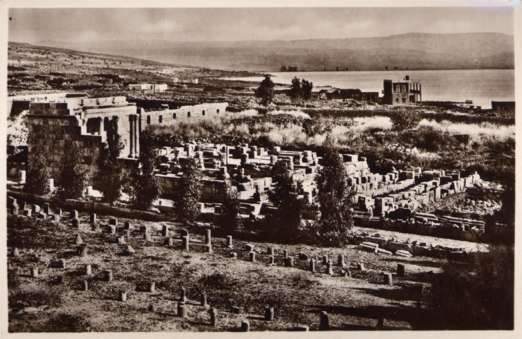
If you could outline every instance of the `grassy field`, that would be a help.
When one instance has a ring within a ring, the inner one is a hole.
[[[425,257],[402,258],[365,252],[353,247],[342,249],[260,243],[249,243],[255,246],[257,262],[249,262],[245,242],[234,240],[234,249],[227,249],[224,238],[212,238],[213,253],[207,253],[202,246],[191,246],[190,252],[182,251],[181,241],[176,240],[170,248],[161,233],[161,225],[168,225],[172,236],[178,238],[181,226],[173,223],[158,223],[130,220],[132,230],[126,240],[136,251],[133,256],[122,255],[126,245],[118,244],[117,238],[125,233],[123,226],[124,219],[119,219],[117,234],[110,234],[105,228],[109,218],[99,217],[100,231],[93,231],[86,214],[80,214],[80,228],[73,228],[69,213],[65,212],[60,223],[19,216],[8,216],[8,246],[19,250],[19,256],[9,255],[9,330],[13,332],[82,331],[237,331],[242,320],[249,320],[252,331],[271,330],[289,330],[298,325],[308,325],[312,331],[318,329],[320,311],[328,311],[331,330],[375,329],[379,318],[384,318],[384,329],[401,329],[422,328],[422,321],[430,311],[426,304],[432,273],[438,273],[445,260]],[[208,309],[200,305],[201,291],[207,292],[209,305],[218,309],[217,327],[211,327]],[[183,319],[177,315],[177,305],[182,285],[188,291],[187,316]],[[337,262],[338,254],[344,254],[352,276],[346,278]],[[76,237],[78,233],[87,247],[87,255],[83,258],[77,254]],[[334,276],[329,276],[321,259],[327,253],[333,261]],[[275,321],[264,321],[265,305],[275,307]],[[294,267],[284,267],[283,249],[296,258]],[[384,283],[382,272],[394,272],[394,285],[390,286]],[[276,265],[269,265],[268,246],[276,249]],[[317,257],[317,273],[310,272],[307,258]],[[140,228],[146,224],[151,230],[152,241],[146,241]],[[398,262],[405,265],[406,275],[399,278],[395,273]],[[202,231],[198,236],[197,230],[191,230],[191,241],[203,241]],[[104,281],[103,270],[112,270],[114,279],[110,282]],[[128,291],[127,302],[118,301],[120,290]],[[64,259],[66,268],[52,268],[57,259]],[[143,287],[153,281],[156,287],[154,292],[145,292]],[[30,277],[30,267],[39,267],[39,277]],[[85,276],[85,264],[92,264],[92,276]],[[89,280],[89,291],[82,291],[83,280]],[[363,263],[367,270],[361,271],[356,268],[356,263]],[[419,285],[425,286],[424,293],[419,293]],[[57,282],[58,276],[63,276],[63,282]],[[240,306],[239,314],[232,306]],[[237,258],[232,257],[231,252],[237,252]]]

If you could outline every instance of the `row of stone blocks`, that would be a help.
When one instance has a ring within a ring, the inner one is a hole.
[[[210,326],[217,327],[217,309],[209,307],[206,293],[202,292],[200,299],[200,305],[208,309],[209,309],[210,322]],[[186,304],[188,299],[187,296],[186,289],[182,287],[181,290],[181,294],[177,306],[177,313],[179,317],[184,318],[187,316],[187,308]],[[321,311],[319,321],[319,330],[330,330],[329,316],[326,311]],[[269,321],[273,321],[275,318],[275,312],[274,307],[266,306],[264,316],[264,320]],[[123,290],[118,292],[118,300],[122,302],[126,302],[128,298],[128,292]],[[245,320],[241,322],[240,329],[242,331],[250,331],[250,323]],[[113,279],[112,271],[105,271],[105,280],[110,283]],[[81,290],[84,291],[89,291],[89,280],[83,280]],[[150,282],[146,291],[154,294],[155,290],[155,282]],[[91,265],[86,265],[85,270],[85,275],[91,275],[92,273]],[[295,330],[309,331],[308,326],[300,326],[292,328]],[[33,267],[30,274],[34,277],[38,277],[38,269]],[[381,330],[384,322],[384,318],[379,318],[377,326]],[[150,305],[149,310],[154,311],[154,306]]]
[[[346,264],[344,255],[340,254],[338,256],[338,265],[343,268],[342,271],[344,276],[351,277],[351,272]],[[331,259],[330,260],[328,255],[324,255],[322,259],[322,264],[327,266],[326,273],[334,276],[333,263]],[[252,262],[256,262],[256,253],[253,245],[248,244],[246,247],[248,252],[248,261]],[[294,256],[289,256],[287,250],[284,250],[284,265],[287,267],[294,267]],[[388,285],[393,285],[393,273],[381,272],[384,279],[384,283]],[[310,272],[315,273],[317,272],[317,260],[313,258],[308,260]],[[275,252],[273,247],[269,247],[268,252],[270,261],[268,265],[275,265]],[[397,275],[401,277],[405,275],[405,266],[402,264],[397,264]],[[363,263],[357,263],[357,269],[364,272],[366,269]],[[232,251],[232,257],[237,259],[237,253]],[[229,243],[228,238],[232,236],[227,236],[227,244]]]
[[[211,229],[207,229],[205,235],[205,243],[194,242],[193,245],[202,245],[206,248],[208,253],[212,253]],[[183,250],[190,251],[190,237],[187,231],[181,236]],[[110,217],[108,225],[110,234],[116,234],[116,227],[119,221],[114,217]],[[332,262],[326,254],[323,258],[323,264],[327,266],[327,274],[334,275]],[[286,267],[294,267],[294,258],[289,256],[286,250],[284,252],[284,261]],[[249,252],[249,261],[256,262],[256,253],[253,245],[246,245]],[[79,227],[79,215],[77,210],[73,210],[71,214],[73,221],[73,226]],[[97,217],[95,213],[90,213],[90,222],[93,226],[94,231],[98,229]],[[270,254],[270,264],[275,264],[275,250],[270,246],[267,253]],[[391,273],[383,273],[386,284],[393,285]],[[309,267],[311,272],[316,272],[316,263],[315,259],[309,259]],[[226,239],[226,248],[233,248],[232,236],[228,235]],[[163,225],[161,234],[165,237],[169,236],[169,229],[167,225]],[[338,255],[338,266],[345,267],[344,255]],[[85,245],[79,247],[78,251],[80,256],[85,256],[87,249]],[[144,228],[144,237],[146,241],[151,241],[150,234],[147,227]],[[397,271],[399,276],[404,276],[404,265],[399,264]],[[126,221],[123,228],[127,230],[127,235],[130,235],[130,222]],[[128,246],[126,253],[131,255],[135,252],[133,248]],[[120,237],[117,241],[121,244],[125,244],[125,237]],[[351,276],[350,270],[343,270],[345,276]],[[173,245],[173,238],[168,238],[168,245]],[[33,205],[33,210],[38,211],[39,205]],[[361,262],[359,269],[364,271],[364,266]],[[50,211],[47,203],[44,209],[48,212]],[[17,203],[15,199],[11,204],[16,207]],[[61,215],[61,210],[56,214]]]

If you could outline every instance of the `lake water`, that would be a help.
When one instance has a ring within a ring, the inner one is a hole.
[[[410,71],[373,71],[341,72],[272,72],[272,78],[275,83],[289,84],[294,77],[303,78],[313,82],[315,87],[328,85],[340,88],[359,88],[364,91],[372,91],[382,93],[384,79],[390,79],[396,81],[403,79],[405,75],[409,75],[411,79],[420,81],[422,85],[422,100],[449,101],[456,101],[473,100],[474,104],[488,109],[491,105],[491,101],[514,101],[514,70],[412,70]],[[241,78],[228,78],[236,80],[244,80],[261,81],[262,77],[245,77]]]

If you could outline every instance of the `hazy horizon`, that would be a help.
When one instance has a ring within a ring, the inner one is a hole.
[[[409,8],[168,8],[164,9],[152,8],[75,8],[71,9],[57,8],[25,8],[9,9],[9,41],[35,43],[48,41],[80,44],[95,41],[162,40],[176,42],[222,42],[331,39],[370,38],[416,33],[439,34],[482,33],[498,33],[513,35],[513,7],[501,7],[447,8],[441,7],[413,7]]]
[[[328,40],[351,39],[360,39],[383,38],[398,36],[410,35],[417,34],[423,34],[427,35],[431,34],[450,35],[481,34],[500,34],[510,36],[515,36],[512,34],[505,33],[486,31],[481,32],[467,32],[457,33],[433,33],[411,32],[381,36],[365,36],[350,38],[352,37],[346,37],[332,38],[328,37],[322,38],[312,38],[290,39],[257,40],[211,40],[193,41],[196,43],[206,42],[217,43],[227,43],[246,42],[253,41],[260,42],[295,41],[320,40]],[[162,39],[132,39],[138,41],[167,41],[175,43],[190,43],[191,41],[174,40]],[[43,40],[35,42],[22,41],[18,40],[9,40],[9,42],[20,43],[26,43],[36,45],[43,42],[63,42],[65,41],[53,40]],[[114,41],[129,41],[127,40],[100,40],[105,42]]]

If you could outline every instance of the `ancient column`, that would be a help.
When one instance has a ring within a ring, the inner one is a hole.
[[[249,332],[250,330],[250,324],[248,320],[243,320],[241,323],[240,331],[241,330],[243,332]]]
[[[211,244],[211,229],[209,228],[208,227],[205,231],[205,243],[208,244],[206,245]]]
[[[113,279],[113,272],[110,270],[106,270],[105,273],[105,279],[107,282],[111,282]]]
[[[186,316],[186,311],[185,302],[178,302],[178,308],[177,306],[178,312],[178,316],[182,318],[185,318]]]
[[[393,277],[392,273],[383,273],[384,279],[384,283],[390,286],[394,285],[393,284]]]
[[[78,254],[80,257],[84,257],[87,256],[87,248],[86,244],[83,244],[78,247]]]
[[[338,257],[338,265],[342,267],[346,266],[345,265],[345,261],[344,256],[343,254],[339,254]]]
[[[207,295],[205,291],[204,290],[201,294],[201,306],[206,307],[208,306],[207,297]]]
[[[129,115],[129,145],[130,143],[129,152],[129,156],[127,157],[131,158],[134,157],[134,117],[133,115]]]
[[[313,259],[310,259],[309,263],[310,271],[313,273],[317,272],[316,271],[315,265],[316,263],[315,259],[311,258]]]
[[[226,247],[230,249],[234,248],[233,247],[233,240],[231,235],[228,235],[226,238]]]
[[[183,303],[187,301],[187,293],[185,287],[181,287],[180,300],[180,302],[184,302]]]
[[[169,235],[169,230],[168,225],[163,225],[162,228],[162,236],[164,237],[168,237]]]
[[[328,330],[329,328],[329,320],[328,313],[325,311],[321,311],[320,314],[320,319],[319,330]]]
[[[402,277],[406,276],[405,275],[405,265],[403,264],[397,264],[397,276]]]
[[[329,256],[327,255],[323,255],[323,265],[327,265],[329,261]]]
[[[189,236],[188,234],[182,237],[182,244],[183,250],[189,252],[190,250]]]
[[[210,316],[210,324],[212,327],[216,327],[217,325],[217,309],[215,308],[211,308],[209,312]]]
[[[94,212],[90,214],[90,221],[91,225],[95,225],[97,222],[97,217],[96,212],[95,214]]]
[[[274,319],[275,312],[274,311],[274,307],[266,306],[265,309],[265,314],[264,319],[267,321],[273,321]]]

